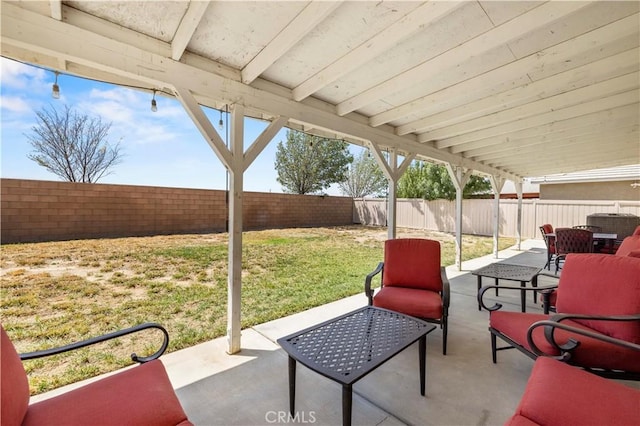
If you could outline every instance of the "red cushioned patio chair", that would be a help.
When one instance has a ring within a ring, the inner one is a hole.
[[[640,390],[595,375],[546,356],[540,356],[536,360],[521,400],[514,414],[505,424],[511,426],[536,424],[541,425],[630,425],[636,425],[640,416]],[[530,341],[536,328],[543,327],[546,334],[553,340],[554,331],[561,328],[565,331],[601,340],[604,342],[635,351],[637,357],[640,358],[640,345],[612,338],[601,334],[591,333],[579,328],[567,326],[560,322],[548,321],[541,321],[529,327],[528,334]]]
[[[633,235],[625,238],[620,245],[615,253],[615,256],[621,256],[640,257],[640,235]],[[541,299],[543,303],[544,313],[555,312],[556,308],[555,309],[557,295],[555,290],[545,290],[541,292],[542,294]],[[559,277],[546,274],[540,274],[546,276],[558,278]]]
[[[163,364],[157,358],[166,350],[168,343],[168,333],[158,324],[148,323],[62,347],[19,355],[4,329],[0,324],[0,386],[1,398],[0,425],[5,426],[28,425],[63,425],[67,426],[104,425],[191,425],[174,391]],[[142,358],[132,354],[132,359],[141,365],[98,380],[89,384],[42,401],[29,404],[29,385],[22,361],[58,354],[150,328],[160,329],[164,335],[164,340],[161,348],[151,356]]]
[[[553,319],[561,324],[640,345],[640,258],[599,254],[568,254],[563,272],[558,282],[556,307],[558,314]],[[635,380],[640,380],[640,364],[637,353],[625,348],[615,347],[587,335],[577,336],[569,330],[559,329],[550,340],[539,328],[533,334],[536,350],[529,342],[527,336],[529,327],[537,322],[553,318],[542,313],[527,313],[502,311],[500,303],[488,308],[482,299],[486,292],[496,286],[486,286],[481,289],[478,296],[481,305],[490,311],[489,327],[493,362],[496,363],[497,351],[515,348],[534,359],[538,357],[538,352],[560,357],[567,362],[606,377]],[[497,337],[508,343],[506,347],[497,347]],[[500,286],[500,289],[523,290],[519,287]],[[571,339],[581,342],[574,346]],[[535,291],[538,289],[530,288],[525,291]]]
[[[429,322],[440,324],[442,331],[442,349],[445,356],[447,348],[447,323],[450,295],[449,284],[444,267],[441,266],[441,250],[439,241],[424,239],[394,239],[385,241],[384,254],[384,262],[379,263],[376,269],[365,278],[365,293],[371,305],[399,312],[422,319]],[[381,274],[381,287],[376,293],[372,286],[372,279],[376,274]]]

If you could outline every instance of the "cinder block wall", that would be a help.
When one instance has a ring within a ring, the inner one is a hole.
[[[65,240],[74,239],[172,234],[190,233],[225,232],[227,217],[225,191],[124,185],[92,184],[12,179],[0,179],[1,195],[0,242],[7,243]],[[330,197],[246,192],[244,196],[243,222],[245,230],[275,228],[348,225],[353,223],[353,200],[346,197]]]

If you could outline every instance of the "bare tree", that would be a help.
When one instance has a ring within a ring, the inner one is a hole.
[[[101,178],[111,173],[111,168],[121,162],[121,153],[119,143],[112,146],[106,140],[112,123],[103,123],[101,119],[79,114],[65,105],[64,111],[59,112],[52,106],[37,112],[37,124],[31,128],[32,134],[26,135],[35,152],[27,157],[56,175],[69,182],[95,183]]]

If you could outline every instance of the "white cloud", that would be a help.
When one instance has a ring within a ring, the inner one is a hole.
[[[45,82],[47,72],[42,69],[30,66],[2,57],[0,61],[0,66],[1,72],[0,77],[4,88],[20,89],[29,88],[40,87],[45,84]]]
[[[33,110],[26,101],[22,98],[15,96],[3,96],[0,100],[0,106],[2,110],[17,113],[25,113],[30,112]]]

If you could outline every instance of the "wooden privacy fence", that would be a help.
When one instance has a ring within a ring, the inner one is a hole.
[[[556,227],[568,227],[587,223],[587,216],[596,213],[622,214],[640,216],[640,201],[540,200],[522,200],[522,238],[541,238],[539,228],[541,224],[549,223]],[[397,199],[397,226],[453,233],[455,229],[455,202],[446,200]],[[464,199],[463,204],[463,234],[493,235],[493,217],[494,199]],[[386,223],[387,199],[355,199],[354,204],[354,223],[384,226]],[[517,236],[517,200],[500,200],[500,228],[498,233],[502,236],[513,237]]]

